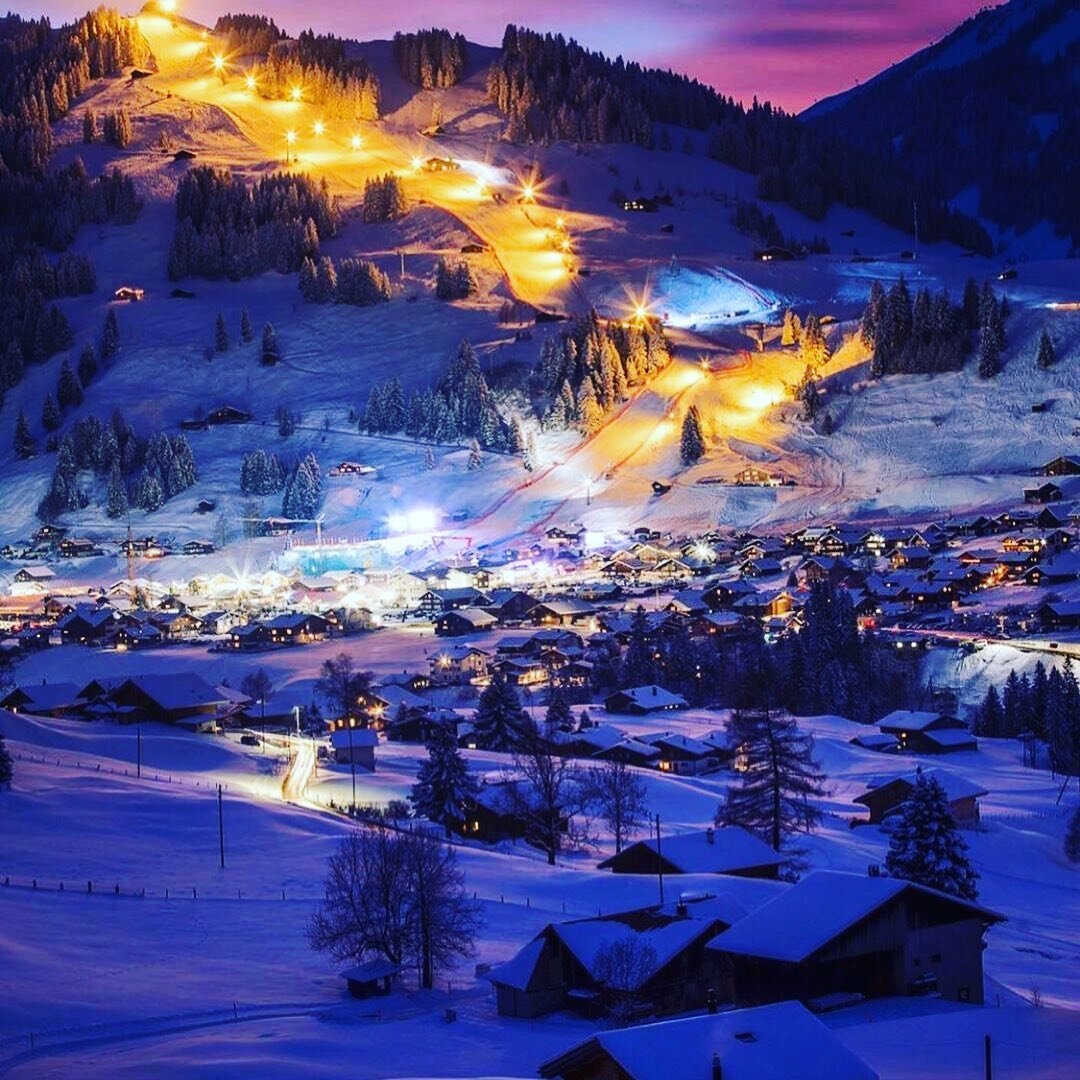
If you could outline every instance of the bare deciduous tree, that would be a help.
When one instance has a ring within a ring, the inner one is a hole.
[[[544,851],[549,865],[554,865],[558,851],[579,847],[588,840],[585,824],[579,817],[586,808],[587,784],[579,768],[567,760],[552,753],[548,743],[533,725],[522,739],[521,746],[514,759],[516,781],[505,786],[508,809],[522,824],[525,840]]]
[[[616,853],[621,852],[624,842],[648,822],[646,785],[636,770],[622,761],[610,761],[590,772],[588,780],[588,800],[596,810],[600,819],[613,835]]]
[[[306,928],[312,948],[329,953],[337,961],[358,961],[377,955],[396,965],[416,965],[421,987],[432,988],[436,971],[472,954],[473,940],[481,922],[478,905],[467,896],[453,849],[428,835],[417,832],[398,833],[381,827],[349,834],[330,860],[323,901]]]
[[[370,673],[357,671],[350,656],[344,652],[335,657],[325,660],[321,666],[319,679],[315,683],[316,693],[322,698],[333,717],[345,717],[354,712],[359,694],[369,688],[371,681]]]
[[[628,930],[625,936],[604,944],[596,953],[593,969],[594,978],[602,985],[608,1014],[618,1026],[626,1026],[636,1018],[642,1004],[641,989],[656,971],[658,960],[653,947]]]

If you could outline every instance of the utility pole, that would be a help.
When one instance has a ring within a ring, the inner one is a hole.
[[[141,724],[137,724],[136,728],[137,738],[137,778],[141,778],[141,760],[142,756],[141,751]]]
[[[223,816],[223,805],[222,786],[219,782],[217,791],[219,836],[220,868],[225,870],[225,856],[224,839]]]
[[[992,1051],[991,1036],[987,1033],[984,1037],[984,1062],[985,1080],[992,1080]]]
[[[351,802],[352,814],[355,815],[356,807],[356,785],[355,762],[353,747],[353,733],[354,719],[351,715],[348,719],[350,769],[351,775],[351,785],[352,791]]]
[[[661,849],[661,820],[660,815],[658,812],[655,817],[656,835],[657,870],[658,876],[659,894],[660,904],[663,905],[664,901],[664,888]]]
[[[918,258],[919,233],[918,235],[918,218],[917,201],[913,199],[913,212],[914,234],[914,258],[916,262]]]

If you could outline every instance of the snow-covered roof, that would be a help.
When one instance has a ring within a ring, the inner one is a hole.
[[[616,693],[626,696],[634,706],[647,710],[666,708],[685,708],[687,704],[682,696],[671,692],[655,684],[625,689]]]
[[[636,931],[619,920],[599,918],[553,925],[553,930],[589,974],[595,979],[597,960],[605,947],[629,939],[644,948],[651,948],[656,957],[650,966],[641,965],[637,987],[645,983],[707,929],[707,922],[694,918],[679,918],[662,925]]]
[[[764,866],[778,866],[785,860],[755,836],[737,825],[661,837],[660,853],[665,862],[675,866],[683,873],[724,873]],[[622,853],[624,857],[636,849],[644,849],[656,854],[657,842],[655,838],[641,840],[627,847]],[[620,856],[614,856],[598,864],[600,869],[604,869],[620,861]]]
[[[949,801],[970,797],[980,797],[988,794],[987,790],[969,780],[943,769],[935,768],[922,771],[923,778],[937,780],[943,789]],[[866,804],[868,796],[894,785],[900,785],[912,789],[917,782],[919,775],[918,771],[888,777],[870,785],[862,795],[855,797],[854,802]],[[934,734],[956,734],[967,736],[966,732],[951,730]]]
[[[594,1061],[598,1051],[616,1062],[622,1073],[636,1080],[668,1080],[673,1077],[708,1077],[717,1062],[725,1080],[868,1080],[877,1080],[878,1074],[848,1048],[799,1002],[789,1001],[755,1008],[698,1016],[600,1032],[540,1066],[541,1077],[553,1078],[566,1074],[575,1060]]]
[[[195,672],[178,672],[180,673],[134,675],[125,679],[123,684],[130,684],[136,687],[162,709],[172,711],[211,704],[222,705],[229,703],[221,693]]]
[[[934,712],[903,710],[895,710],[884,717],[877,723],[880,730],[887,731],[923,731],[943,718],[941,713]]]
[[[943,747],[977,746],[977,740],[971,732],[962,729],[951,728],[942,730],[938,729],[925,731],[925,738]]]
[[[377,958],[341,972],[340,976],[348,981],[366,982],[399,974],[402,967],[382,958]]]
[[[5,700],[16,695],[28,698],[25,711],[32,713],[36,710],[51,710],[73,704],[78,700],[79,687],[73,683],[61,682],[57,683],[25,684],[15,687],[5,696]]]
[[[526,990],[543,951],[546,939],[541,935],[528,943],[512,958],[507,962],[492,969],[487,975],[488,981],[522,991]]]
[[[992,921],[997,921],[1002,917],[978,905],[901,879],[830,871],[814,871],[710,941],[708,947],[724,952],[756,956],[791,963],[802,962],[861,920],[906,890],[913,890],[946,900]]]

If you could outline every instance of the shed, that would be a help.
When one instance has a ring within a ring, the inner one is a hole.
[[[376,768],[375,751],[379,738],[373,729],[344,725],[335,729],[331,735],[331,742],[334,753],[334,760],[340,764],[355,764],[373,773]]]
[[[869,824],[877,824],[900,808],[909,797],[918,780],[919,771],[890,777],[869,786],[863,794],[855,797],[853,801],[869,809]],[[987,794],[986,789],[946,770],[934,768],[921,773],[928,779],[932,778],[938,781],[944,791],[954,818],[960,824],[977,824],[980,816],[978,799]]]
[[[662,837],[659,843],[653,838],[638,841],[598,864],[598,869],[608,869],[617,874],[655,874],[661,870],[667,875],[696,874],[723,874],[745,877],[776,878],[785,860],[755,836],[737,825]]]
[[[401,966],[381,958],[378,958],[341,972],[341,977],[346,980],[349,993],[354,998],[363,999],[375,996],[384,996],[390,994],[392,980],[401,973]]]

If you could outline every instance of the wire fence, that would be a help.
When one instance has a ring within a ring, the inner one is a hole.
[[[40,754],[32,754],[20,751],[12,752],[12,757],[17,761],[71,769],[91,774],[113,775],[177,786],[202,789],[216,792],[219,785],[224,793],[230,789],[227,783],[206,779],[182,778],[163,771],[144,767],[134,764],[129,767],[120,767],[105,765],[99,762],[85,762],[78,759],[64,761],[60,756]]]

